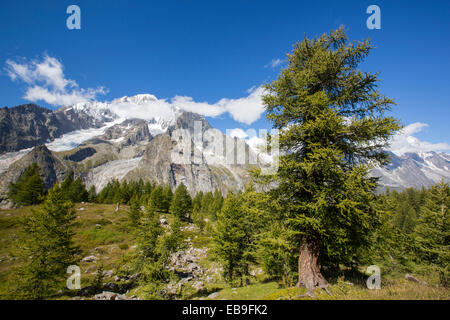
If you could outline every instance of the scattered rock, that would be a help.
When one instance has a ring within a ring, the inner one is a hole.
[[[104,271],[103,271],[102,275],[105,277],[112,277],[113,275],[113,270],[106,270]]]
[[[169,225],[166,218],[165,217],[161,217],[160,220],[160,224],[163,226],[167,226]]]
[[[136,296],[128,297],[124,295],[119,294],[114,292],[106,291],[101,292],[103,293],[97,294],[92,298],[95,300],[138,300],[138,298]]]
[[[410,274],[406,274],[405,276],[405,280],[406,280],[418,283],[420,282],[417,278]]]
[[[262,274],[263,272],[262,268],[256,268],[250,271],[250,275],[254,276]]]
[[[213,293],[212,293],[209,295],[208,296],[209,299],[214,299],[218,297],[219,293],[220,292],[215,292]]]
[[[83,207],[76,209],[79,211],[83,211],[87,210]]]
[[[204,287],[205,287],[203,282],[201,281],[195,281],[192,285],[192,286],[196,291],[200,291],[204,289]]]
[[[94,262],[98,260],[98,258],[96,256],[92,255],[85,257],[82,259],[82,262]]]
[[[199,228],[194,224],[189,224],[189,225],[179,228],[183,231],[199,232]]]

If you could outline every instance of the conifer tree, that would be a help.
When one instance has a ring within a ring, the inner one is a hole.
[[[22,297],[28,299],[42,299],[56,293],[58,289],[64,288],[65,283],[67,267],[76,262],[75,253],[75,249],[72,238],[74,234],[73,229],[73,224],[75,217],[72,203],[65,201],[61,187],[55,186],[49,192],[45,200],[38,209],[32,210],[31,214],[24,217],[22,225],[21,248],[25,263],[19,272],[19,289]]]
[[[242,284],[244,277],[248,276],[250,264],[253,260],[254,249],[253,245],[255,242],[253,236],[255,231],[252,216],[246,213],[243,207],[244,200],[241,196],[237,196],[230,192],[224,201],[222,209],[218,214],[214,236],[215,246],[214,250],[222,265],[224,270],[224,275],[226,280],[231,283],[236,276],[240,278]]]
[[[74,179],[74,174],[72,170],[67,173],[67,176],[61,184],[61,188],[63,195],[67,201],[71,201],[73,203],[86,202],[89,198],[89,194],[84,184],[80,178]]]
[[[190,220],[190,215],[192,212],[192,200],[184,184],[182,182],[176,189],[170,208],[170,212],[176,216],[181,220]]]
[[[146,294],[146,298],[155,299],[167,298],[167,294],[162,289],[163,285],[175,275],[168,268],[169,259],[171,254],[179,249],[183,241],[180,232],[180,223],[176,220],[170,225],[170,229],[166,234],[160,224],[159,214],[153,207],[149,206],[146,210],[140,222],[137,235],[137,249],[133,261],[133,267],[134,271],[140,273],[142,276],[140,280],[143,290]]]
[[[209,206],[209,209],[212,219],[215,220],[217,216],[218,212],[220,212],[221,209],[223,204],[223,198],[221,193],[219,190],[215,190],[214,194],[213,195],[212,201]]]
[[[130,202],[130,206],[128,210],[128,216],[131,227],[136,228],[139,224],[141,216],[141,208],[139,199],[137,195],[136,195],[131,198]]]
[[[416,241],[418,245],[419,257],[421,261],[425,261],[437,267],[440,275],[440,281],[443,286],[448,286],[450,279],[450,188],[449,184],[443,181],[433,186],[428,194],[417,225],[415,229]]]
[[[167,212],[169,212],[170,207],[172,202],[173,196],[174,196],[171,187],[168,185],[163,188],[164,189],[163,194],[164,195],[163,200],[163,204],[162,211]]]
[[[211,214],[211,206],[214,199],[212,192],[207,192],[203,194],[201,205],[201,211],[206,214],[209,215]]]
[[[194,197],[192,202],[193,206],[193,211],[194,213],[202,211],[201,210],[201,206],[202,202],[203,192],[199,191]]]
[[[86,191],[86,187],[82,181],[81,178],[78,177],[72,184],[70,188],[70,200],[75,203],[75,202],[79,203],[80,202],[87,202],[89,198],[89,194],[87,190]]]
[[[296,43],[292,52],[287,55],[288,64],[275,81],[265,86],[267,94],[263,97],[268,118],[279,131],[280,149],[281,153],[278,172],[275,176],[279,186],[271,192],[285,216],[291,230],[295,232],[299,255],[298,266],[298,286],[303,286],[311,290],[318,285],[326,290],[328,284],[320,272],[319,261],[329,263],[351,265],[357,257],[359,247],[366,245],[378,215],[374,207],[376,180],[368,177],[369,171],[374,164],[383,165],[388,162],[388,156],[384,151],[391,137],[399,127],[397,120],[384,114],[391,108],[394,101],[380,94],[377,89],[378,75],[358,70],[358,65],[367,57],[372,47],[368,41],[350,42],[341,27],[337,30],[314,39],[305,38],[302,42]]]
[[[281,280],[281,283],[286,287],[290,287],[294,278],[296,269],[296,261],[294,235],[291,229],[286,224],[286,222],[280,219],[270,219],[266,229],[260,234],[259,249],[259,255],[263,263],[263,269],[271,278]]]
[[[161,212],[165,212],[166,206],[166,198],[164,194],[164,190],[162,186],[156,186],[152,191],[150,196],[149,203],[148,205],[155,210]]]
[[[88,202],[96,202],[97,198],[97,195],[95,185],[92,185],[89,190],[88,193]]]
[[[10,183],[9,188],[9,193],[8,195],[16,204],[25,206],[30,205],[35,205],[41,203],[43,199],[44,193],[44,183],[39,174],[39,168],[37,164],[33,163],[21,175],[16,183]]]

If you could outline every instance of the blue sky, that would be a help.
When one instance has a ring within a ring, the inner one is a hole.
[[[393,113],[405,125],[411,125],[409,133],[423,142],[426,150],[447,149],[450,135],[449,121],[450,117],[450,67],[449,58],[450,6],[448,1],[261,1],[193,1],[79,1],[21,1],[0,2],[0,106],[12,106],[28,102],[24,97],[30,85],[19,79],[12,80],[7,71],[7,61],[25,65],[35,61],[42,61],[46,55],[57,60],[63,69],[65,78],[75,81],[80,89],[105,87],[107,94],[97,94],[96,99],[101,101],[148,92],[161,99],[170,99],[176,96],[187,96],[198,102],[206,102],[211,105],[224,98],[235,99],[249,97],[248,90],[275,78],[283,64],[272,67],[271,63],[278,59],[283,60],[295,42],[306,36],[314,37],[344,24],[351,39],[360,40],[370,37],[376,47],[361,68],[367,71],[381,72],[381,91],[398,103]],[[262,115],[256,120],[248,116],[244,122],[235,121],[231,113],[223,113],[215,117],[208,118],[213,126],[222,129],[240,127],[244,129],[270,127]],[[76,3],[81,9],[81,30],[68,30],[66,26],[66,7]],[[376,3],[381,9],[381,30],[369,30],[366,26],[366,7]],[[37,101],[41,106],[54,107],[43,101]]]

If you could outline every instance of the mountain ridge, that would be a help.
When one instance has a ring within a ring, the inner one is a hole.
[[[230,137],[218,130],[213,128],[203,116],[171,106],[162,111],[158,109],[159,100],[153,95],[143,94],[130,97],[126,96],[107,102],[87,102],[52,110],[29,104],[0,109],[0,132],[4,133],[0,146],[0,177],[3,181],[0,186],[0,202],[7,200],[7,182],[16,180],[33,154],[46,155],[38,159],[45,168],[51,168],[52,163],[58,163],[58,175],[52,175],[53,183],[59,181],[70,169],[83,179],[87,186],[94,185],[99,192],[110,179],[135,180],[141,178],[168,185],[174,188],[181,183],[185,184],[191,193],[220,189],[224,194],[229,190],[242,190],[249,180],[248,169],[254,165],[261,165],[259,152],[253,149],[242,139]],[[409,187],[427,187],[443,179],[450,182],[450,155],[436,152],[395,154],[390,151],[391,163],[383,168],[374,168],[370,175],[380,177],[380,191],[387,188],[400,190]],[[189,134],[189,138],[182,143],[189,144],[186,163],[178,163],[171,158],[171,154],[178,152],[175,141],[180,132],[184,135]],[[237,148],[238,144],[245,153],[245,163],[238,163]],[[193,136],[196,131],[211,139],[199,142]],[[213,145],[217,141],[223,142],[223,146],[233,146],[233,152],[221,150],[220,145]],[[219,154],[210,151],[219,146]],[[48,174],[42,177],[48,180]]]

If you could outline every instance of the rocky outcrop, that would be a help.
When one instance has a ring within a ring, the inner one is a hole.
[[[170,134],[160,134],[153,139],[147,147],[142,158],[137,167],[126,175],[124,179],[133,180],[141,177],[145,179],[151,180],[159,184],[165,184],[174,188],[178,185],[182,183],[193,193],[200,191],[211,191],[218,187],[212,177],[211,171],[207,164],[201,163],[195,163],[192,160],[185,164],[181,164],[173,161],[172,154],[175,144],[171,139]]]
[[[134,296],[128,297],[125,295],[120,294],[113,292],[105,291],[101,292],[103,293],[97,294],[93,297],[93,300],[141,300]]]
[[[71,107],[64,107],[54,111],[32,104],[26,104],[11,108],[5,107],[0,109],[0,154],[7,152],[12,152],[40,145],[59,137],[66,133],[81,129],[98,128],[104,125],[105,122],[113,120],[115,116],[107,111],[102,117],[97,117]]]
[[[380,178],[379,183],[380,184],[379,191],[382,192],[387,187],[392,190],[400,190],[411,187],[418,188],[423,187],[428,187],[442,180],[446,181],[450,181],[450,156],[444,153],[430,152],[424,153],[406,153],[400,156],[390,153],[390,159],[391,163],[383,168],[377,167],[371,171],[371,175]]]
[[[64,159],[65,159],[76,162],[80,162],[87,158],[92,156],[93,155],[97,152],[96,149],[95,149],[91,147],[85,147],[87,148],[82,148],[78,150],[77,150],[73,153],[65,156]]]
[[[62,107],[52,112],[58,120],[60,126],[64,133],[82,129],[96,128],[100,128],[107,122],[114,120],[116,117],[111,111],[107,110],[102,110],[102,114],[91,114],[90,112],[86,112],[85,108],[69,106],[70,107]]]
[[[135,169],[131,170],[124,178],[128,180],[146,179],[175,188],[182,183],[186,186],[190,193],[213,191],[217,189],[221,190],[223,194],[230,190],[243,190],[249,179],[248,170],[251,166],[244,164],[240,165],[236,164],[226,165],[223,158],[226,154],[218,154],[213,156],[204,153],[208,146],[208,140],[202,136],[206,131],[212,129],[216,131],[212,133],[219,136],[221,140],[231,139],[233,148],[231,152],[235,152],[233,139],[214,129],[203,116],[189,112],[183,112],[177,119],[175,125],[169,128],[168,133],[156,135],[147,146],[141,160]],[[200,133],[200,142],[195,141],[194,132]],[[247,154],[250,150],[243,141]]]
[[[54,113],[48,109],[40,107],[34,104],[26,104],[11,108],[0,108],[0,153],[16,151],[29,148],[46,142],[62,135],[64,131],[60,123]]]
[[[7,171],[3,172],[0,176],[0,202],[7,199],[7,195],[9,186],[9,182],[16,182],[21,175],[25,170],[28,167],[33,163],[37,163],[40,169],[40,175],[44,182],[45,189],[51,188],[55,183],[63,180],[70,169],[64,162],[64,161],[44,146],[40,146],[33,149],[33,150],[10,166]]]
[[[105,140],[114,142],[119,144],[121,149],[128,146],[134,146],[141,143],[146,143],[152,140],[153,137],[149,130],[147,122],[143,120],[139,119],[128,119],[121,123],[113,126],[107,129],[104,134],[100,138]]]

